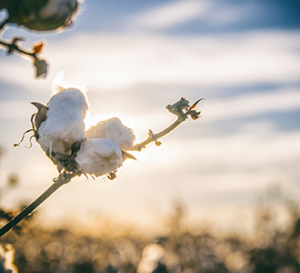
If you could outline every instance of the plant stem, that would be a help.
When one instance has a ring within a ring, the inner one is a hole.
[[[25,55],[29,56],[35,59],[37,58],[35,53],[34,52],[30,52],[23,50],[20,48],[18,46],[14,41],[11,43],[7,43],[3,41],[0,40],[0,45],[1,45],[7,48],[9,53],[13,52],[14,51],[18,52]]]
[[[181,98],[180,100],[175,103],[171,105],[167,105],[166,107],[170,113],[174,114],[177,116],[177,120],[165,129],[155,135],[152,131],[153,130],[149,130],[148,137],[146,140],[138,144],[134,145],[134,147],[130,150],[140,151],[148,145],[149,143],[154,142],[158,146],[162,144],[157,140],[162,137],[169,133],[177,127],[188,118],[189,114],[194,120],[198,118],[201,112],[198,112],[194,110],[199,101],[203,100],[204,99],[200,99],[195,102],[192,106],[189,105],[189,101],[185,98]]]
[[[156,145],[160,146],[159,145],[162,143],[156,141],[158,140],[158,139],[166,135],[176,128],[177,127],[184,121],[185,121],[187,117],[186,115],[181,115],[183,116],[178,116],[177,120],[165,129],[160,132],[156,134],[153,134],[152,130],[149,130],[148,137],[145,141],[142,142],[135,145],[134,146],[132,149],[133,150],[141,151],[147,145],[150,143],[155,141]]]
[[[177,116],[177,120],[165,129],[155,135],[152,131],[153,130],[149,130],[148,137],[145,141],[135,145],[131,150],[140,151],[147,145],[153,141],[158,146],[161,144],[158,139],[168,134],[177,127],[188,118],[189,114],[192,119],[197,119],[201,112],[196,112],[194,109],[198,102],[202,100],[202,99],[197,100],[192,106],[189,106],[189,101],[183,98],[180,99],[180,100],[172,105],[169,105],[166,107],[169,111]],[[16,225],[36,208],[49,197],[59,188],[63,185],[71,181],[73,177],[81,175],[83,173],[74,173],[62,172],[55,181],[54,179],[55,183],[48,188],[45,192],[32,203],[27,207],[18,215],[11,220],[10,222],[0,229],[0,237],[6,233],[12,228]],[[10,45],[15,47],[15,41]]]
[[[71,181],[71,179],[76,175],[65,173],[61,173],[63,174],[60,174],[57,180],[41,195],[33,202],[29,205],[21,212],[4,226],[0,230],[0,237],[7,233],[8,231],[16,225],[23,219],[27,216],[43,202],[49,197],[58,189],[63,185],[66,184]]]

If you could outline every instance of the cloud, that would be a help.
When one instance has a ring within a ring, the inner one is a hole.
[[[170,84],[174,85],[227,86],[263,82],[279,83],[299,81],[300,77],[299,69],[300,57],[299,50],[300,44],[295,37],[300,34],[296,31],[287,33],[279,32],[259,32],[246,35],[213,36],[167,37],[156,35],[126,35],[122,34],[110,35],[80,35],[59,41],[48,46],[47,51],[47,59],[51,66],[49,70],[53,73],[69,68],[66,78],[76,83],[85,84],[104,90],[123,89],[142,84],[161,85]],[[23,84],[30,84],[35,90],[37,82],[33,82],[31,72],[27,64],[20,67],[16,64],[9,66],[7,62],[1,62],[0,67],[4,71],[2,75],[8,81],[15,82],[16,70]],[[61,48],[69,48],[62,52]],[[22,74],[21,70],[27,72]]]
[[[278,9],[274,5],[270,10],[270,5],[257,1],[253,1],[249,2],[245,1],[234,2],[226,1],[188,0],[177,0],[166,4],[164,3],[156,7],[138,14],[128,20],[128,26],[130,30],[148,31],[155,32],[163,31],[171,29],[176,31],[176,27],[181,26],[185,23],[184,30],[200,33],[205,33],[213,31],[222,31],[226,30],[228,33],[243,29],[248,30],[251,28],[257,28],[258,24],[262,27],[269,25],[275,26],[278,22],[283,23],[282,18],[282,13],[278,15]],[[281,7],[280,11],[285,8]]]
[[[205,14],[206,11],[209,6],[208,2],[200,1],[188,0],[174,1],[170,3],[162,5],[149,11],[144,12],[138,15],[130,21],[130,25],[133,27],[150,29],[155,30],[160,30],[172,27],[185,22],[198,18],[198,19]]]
[[[29,102],[26,106],[23,101],[14,101],[10,100],[12,101],[0,101],[0,119],[5,119],[9,120],[18,119],[26,117],[27,114],[29,118],[29,120],[32,113],[32,112],[29,111],[32,109],[29,104]]]
[[[293,110],[300,109],[300,95],[299,88],[292,88],[272,92],[260,93],[249,94],[232,98],[215,100],[206,102],[201,105],[201,109],[205,116],[203,116],[203,122],[209,122],[217,120],[236,119],[240,119],[246,117],[259,115],[272,112],[281,112]]]
[[[283,83],[296,82],[300,80],[300,55],[299,51],[300,43],[295,37],[300,36],[298,31],[285,32],[275,31],[273,32],[256,32],[240,35],[230,35],[216,36],[212,35],[200,36],[170,37],[158,35],[142,34],[144,35],[135,34],[93,35],[83,34],[57,41],[49,44],[45,53],[50,64],[50,72],[54,73],[69,68],[66,79],[81,84],[104,90],[123,89],[133,87],[137,85],[162,85],[211,86],[217,87],[222,86],[243,85],[257,83]],[[0,63],[0,68],[4,71],[1,76],[7,81],[15,82],[17,76],[23,84],[30,84],[30,90],[37,90],[36,86],[42,82],[32,81],[32,72],[28,63],[8,65],[8,60]],[[61,48],[68,48],[68,50],[61,50]]]
[[[252,2],[244,2],[234,3],[233,5],[227,4],[214,3],[214,4],[209,11],[205,13],[205,21],[208,25],[218,27],[231,26],[235,26],[238,24],[252,23],[256,20],[261,20],[263,17],[265,20],[266,13],[264,5],[260,2],[256,2],[250,1]],[[266,11],[272,14],[273,10]]]
[[[179,141],[173,138],[165,141],[167,151],[172,147],[177,147],[169,162],[164,155],[163,149],[156,149],[155,153],[149,156],[147,160],[147,164],[149,173],[144,175],[146,181],[147,177],[151,180],[151,174],[156,170],[151,168],[157,163],[157,157],[167,163],[162,166],[164,171],[159,174],[165,186],[162,190],[175,192],[191,198],[207,194],[209,194],[213,199],[214,195],[223,194],[224,195],[238,191],[244,194],[249,194],[263,190],[269,183],[275,181],[283,184],[289,191],[295,186],[291,192],[295,194],[300,192],[299,187],[295,187],[300,177],[298,165],[300,156],[299,131],[285,134],[272,132],[261,134],[245,133],[240,133],[223,137],[217,136],[196,138],[187,140],[181,139],[179,146]],[[161,183],[152,181],[155,185]],[[237,201],[237,195],[233,199]],[[130,171],[129,167],[126,171]],[[137,176],[141,174],[138,172]]]

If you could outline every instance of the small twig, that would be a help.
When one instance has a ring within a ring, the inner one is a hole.
[[[24,50],[19,47],[18,42],[23,41],[25,40],[22,38],[15,37],[10,43],[2,40],[0,40],[0,46],[7,48],[7,53],[8,55],[14,52],[20,53],[22,55],[28,56],[32,58],[33,59],[33,63],[36,69],[36,77],[45,76],[46,76],[47,72],[47,67],[48,65],[46,61],[42,59],[40,59],[37,55],[41,50],[43,46],[43,43],[36,45],[41,48],[39,49],[36,48],[38,47],[34,47],[32,51],[28,51]],[[2,26],[3,28],[2,24],[0,27]]]
[[[18,143],[14,144],[14,147],[19,147],[21,143],[22,143],[24,139],[26,134],[30,132],[34,132],[34,129],[30,129],[24,132],[22,137],[20,141]],[[30,147],[27,148],[31,148],[32,147],[31,138],[30,136]]]
[[[14,38],[11,43],[10,43],[0,40],[0,45],[1,45],[7,48],[7,53],[9,54],[13,52],[14,51],[16,51],[24,55],[30,56],[31,57],[35,59],[37,58],[36,54],[33,52],[26,51],[20,48],[19,47],[17,43],[18,42],[24,40],[21,38]]]
[[[162,145],[160,144],[162,143],[157,140],[160,138],[166,135],[176,128],[177,127],[184,121],[188,118],[189,114],[194,120],[198,118],[201,112],[196,112],[198,111],[193,110],[196,106],[199,101],[203,100],[204,99],[200,99],[195,102],[192,106],[189,106],[189,101],[183,98],[180,98],[182,99],[172,105],[168,105],[166,108],[172,113],[178,116],[177,120],[174,122],[172,124],[162,131],[156,134],[154,134],[152,130],[149,130],[148,137],[146,140],[140,143],[135,145],[132,149],[133,150],[140,151],[148,145],[149,143],[154,142],[158,146]]]
[[[23,219],[27,216],[43,202],[48,198],[58,189],[63,185],[66,184],[71,181],[72,178],[77,175],[71,173],[67,173],[63,172],[59,176],[49,188],[33,202],[29,205],[20,213],[10,221],[3,227],[0,230],[0,237],[7,233],[9,230],[15,226]]]
[[[30,121],[31,121],[32,128],[24,132],[22,137],[20,141],[16,144],[14,144],[14,147],[19,147],[21,143],[22,143],[24,139],[26,134],[30,132],[31,132],[35,133],[30,137],[29,141],[30,145],[29,147],[24,146],[27,148],[31,148],[32,147],[32,143],[31,140],[33,137],[37,138],[37,132],[34,125],[34,119],[36,115],[36,113],[34,113],[31,117]]]
[[[150,129],[148,133],[148,138],[144,141],[140,143],[135,145],[132,150],[135,150],[140,151],[148,145],[149,143],[154,142],[158,146],[162,143],[158,141],[158,139],[168,134],[169,133],[181,124],[186,118],[186,117],[182,116],[184,117],[178,117],[178,119],[168,127],[162,131],[156,134],[155,135],[151,129]]]

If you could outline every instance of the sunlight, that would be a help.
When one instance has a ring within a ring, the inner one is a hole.
[[[154,226],[160,225],[156,217],[168,206],[170,199],[177,196],[187,201],[195,221],[199,215],[202,219],[213,216],[219,227],[224,223],[235,226],[235,208],[240,208],[243,215],[250,202],[270,181],[279,180],[290,193],[299,199],[300,191],[298,186],[300,145],[299,118],[300,101],[299,84],[300,80],[299,65],[299,28],[287,26],[283,27],[259,26],[262,22],[268,24],[270,18],[262,17],[261,3],[249,4],[190,0],[186,1],[179,0],[168,2],[136,1],[127,5],[115,5],[107,1],[86,1],[86,9],[78,18],[80,24],[75,24],[65,33],[51,33],[47,38],[47,45],[41,55],[49,64],[49,72],[46,79],[34,79],[33,64],[13,53],[7,58],[4,50],[0,56],[0,101],[1,145],[7,150],[0,169],[2,181],[12,171],[20,173],[21,180],[20,187],[6,195],[1,194],[6,206],[16,208],[21,201],[27,203],[38,196],[60,173],[35,141],[31,150],[24,148],[29,142],[25,142],[18,148],[13,147],[23,132],[31,127],[30,118],[36,109],[30,105],[30,101],[36,101],[46,104],[51,93],[52,80],[63,86],[76,86],[88,94],[90,110],[84,120],[86,130],[100,122],[116,116],[136,134],[138,144],[147,138],[149,128],[156,134],[173,123],[177,116],[168,112],[165,106],[172,103],[184,96],[192,102],[204,96],[207,101],[199,106],[203,116],[195,122],[190,119],[170,134],[161,139],[162,145],[158,147],[152,143],[140,152],[132,152],[138,161],[128,160],[121,164],[115,180],[111,181],[105,176],[95,180],[82,176],[71,183],[42,207],[43,221],[55,219],[57,225],[66,220],[65,214],[76,223],[77,218],[84,217],[88,226],[89,211],[109,214],[118,219],[143,223]],[[23,43],[26,48],[44,35],[8,27],[3,38],[7,39],[19,35],[28,34],[29,41]],[[274,18],[279,14],[279,10],[266,9]],[[59,163],[70,164],[65,159]],[[67,72],[56,73],[68,68]],[[257,17],[264,20],[256,21]]]

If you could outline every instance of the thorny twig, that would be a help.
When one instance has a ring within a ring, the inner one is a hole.
[[[168,105],[166,108],[173,114],[177,115],[177,120],[165,129],[159,133],[155,134],[150,129],[149,131],[148,138],[144,141],[140,143],[135,145],[132,150],[140,151],[148,145],[149,143],[154,142],[158,147],[161,143],[157,140],[164,136],[172,131],[190,116],[193,119],[197,119],[200,115],[200,111],[198,112],[194,110],[199,101],[203,100],[203,98],[198,100],[191,106],[189,105],[189,101],[182,97],[180,100],[172,105]],[[32,203],[28,206],[19,214],[15,217],[3,227],[0,230],[0,237],[6,233],[28,215],[50,196],[58,189],[62,186],[70,182],[72,178],[76,176],[80,176],[82,173],[74,172],[69,172],[65,171],[60,173],[57,179],[54,179],[54,183],[41,195]]]

